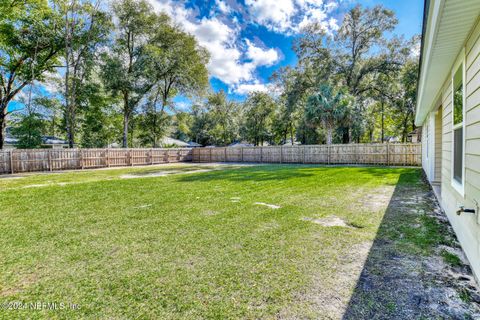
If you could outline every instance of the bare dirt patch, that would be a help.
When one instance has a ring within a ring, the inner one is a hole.
[[[220,214],[220,212],[219,211],[211,210],[206,210],[202,212],[203,215],[208,216],[214,216]]]
[[[363,208],[370,211],[378,211],[386,209],[391,199],[392,195],[394,191],[394,186],[384,186],[384,187],[372,190],[367,193],[367,195],[361,198],[358,203],[355,203],[355,208],[358,204]]]
[[[158,171],[145,173],[129,174],[121,175],[120,178],[125,179],[145,178],[146,177],[160,177],[172,175],[185,174],[201,173],[213,171],[215,169],[196,169],[194,170],[185,171],[180,170]]]
[[[15,287],[9,288],[4,288],[0,290],[0,297],[6,297],[14,295],[19,293],[26,289],[28,287],[35,283],[38,279],[37,275],[35,274],[28,274],[23,276],[23,277],[20,281]]]
[[[425,184],[417,186],[397,185],[365,263],[347,308],[342,319],[480,319],[480,295],[467,261],[461,258],[460,247],[446,216],[441,210],[431,190]],[[446,262],[443,251],[459,257],[450,259],[456,264]]]
[[[145,205],[140,205],[133,208],[137,209],[143,209],[147,208],[152,207],[152,204],[143,204]]]
[[[279,209],[282,207],[277,205],[271,204],[269,204],[261,202],[256,202],[253,204],[258,205],[265,206],[271,209]]]
[[[261,225],[260,226],[256,231],[263,232],[279,228],[280,227],[279,223],[275,221],[270,221],[272,222],[266,222]]]
[[[321,218],[313,218],[305,217],[301,219],[304,221],[309,221],[313,223],[318,224],[325,227],[352,227],[348,224],[342,219],[336,216],[327,216],[329,217]]]

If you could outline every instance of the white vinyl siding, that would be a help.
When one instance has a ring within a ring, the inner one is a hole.
[[[464,64],[465,71],[464,84],[464,112],[463,116],[464,140],[463,151],[465,155],[463,161],[464,168],[463,175],[463,193],[459,192],[453,181],[453,131],[453,117],[452,74],[449,75],[442,87],[440,94],[442,106],[442,180],[442,205],[454,229],[471,264],[477,279],[480,279],[480,221],[478,216],[469,213],[457,216],[455,212],[460,205],[478,210],[475,205],[475,200],[480,202],[480,37],[480,24],[477,23],[465,45]],[[456,66],[452,65],[453,73]],[[427,117],[425,123],[429,121]]]

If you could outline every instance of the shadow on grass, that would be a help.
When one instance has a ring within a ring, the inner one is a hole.
[[[242,181],[266,181],[283,180],[295,178],[300,178],[313,176],[313,174],[305,170],[297,170],[303,166],[279,165],[267,165],[269,166],[259,165],[260,166],[242,167],[238,167],[233,170],[226,169],[220,170],[215,170],[196,175],[183,176],[178,180],[183,182],[214,181],[219,180]]]
[[[129,173],[130,175],[139,176],[147,176],[152,174],[161,173],[186,173],[193,172],[201,170],[212,170],[216,168],[213,166],[207,166],[197,167],[193,166],[189,167],[173,166],[175,167],[163,167],[147,168],[143,168],[137,171],[134,171]]]
[[[229,180],[232,181],[266,181],[283,180],[295,178],[304,178],[324,173],[330,176],[338,175],[338,179],[344,179],[348,180],[350,170],[354,168],[356,173],[361,173],[364,178],[373,179],[379,177],[383,178],[387,175],[391,175],[396,176],[400,173],[405,174],[403,179],[410,179],[410,182],[416,179],[416,174],[421,171],[417,168],[394,168],[373,166],[371,167],[362,167],[343,165],[334,165],[296,164],[261,164],[244,167],[236,166],[228,167],[197,175],[183,176],[178,180],[183,182],[202,181]]]
[[[468,310],[468,306],[460,306],[456,309],[448,306],[432,306],[432,302],[444,300],[450,288],[444,283],[438,282],[438,277],[431,273],[425,272],[425,263],[434,252],[435,246],[451,244],[453,236],[446,225],[427,213],[435,210],[435,201],[432,197],[431,192],[425,182],[421,183],[421,171],[413,170],[401,174],[385,213],[356,285],[342,319],[403,319],[462,318]],[[374,175],[376,170],[367,170]]]

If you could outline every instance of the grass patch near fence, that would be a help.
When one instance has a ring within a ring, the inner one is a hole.
[[[420,180],[420,170],[409,168],[378,168],[271,165],[240,167],[214,167],[190,165],[177,165],[168,167],[129,168],[30,175],[16,179],[0,178],[0,303],[12,301],[78,304],[78,310],[0,310],[0,318],[160,318],[165,319],[226,318],[277,318],[318,317],[320,313],[328,316],[328,305],[338,300],[346,305],[362,270],[362,264],[374,239],[395,188],[400,183],[424,188]],[[315,301],[314,296],[319,291],[332,292],[332,301]],[[174,170],[178,174],[150,177],[156,170]],[[324,226],[333,221],[343,221],[346,226]],[[126,174],[141,176],[134,179],[121,179]],[[181,171],[202,170],[207,171],[185,174]]]

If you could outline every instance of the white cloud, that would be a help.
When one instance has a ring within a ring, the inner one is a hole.
[[[331,1],[326,3],[322,0],[246,0],[246,4],[250,14],[252,21],[264,26],[268,29],[279,33],[292,34],[300,32],[302,28],[310,24],[315,23],[320,24],[328,33],[338,28],[335,19],[329,18],[329,14],[338,6],[337,2]]]
[[[153,6],[156,11],[162,11],[171,16],[174,22],[182,27],[187,32],[195,36],[200,45],[206,48],[211,53],[208,68],[211,77],[215,77],[229,86],[230,90],[238,94],[246,94],[252,91],[267,91],[271,89],[269,85],[261,83],[256,74],[257,68],[263,66],[273,66],[281,60],[281,53],[278,49],[265,47],[258,38],[255,42],[241,37],[241,27],[237,15],[243,16],[243,20],[255,22],[273,31],[290,35],[300,32],[302,28],[312,23],[320,24],[328,33],[338,28],[336,20],[330,16],[340,0],[245,0],[246,9],[233,11],[231,4],[228,0],[215,0],[216,7],[210,14],[201,18],[197,18],[198,12],[190,8],[186,8],[182,2],[176,2],[172,0],[148,0]]]
[[[296,10],[294,0],[246,0],[245,3],[249,9],[250,15],[254,21],[274,31],[285,31],[292,28],[291,19]]]
[[[259,92],[267,92],[268,90],[268,85],[259,83],[248,84],[244,83],[246,84],[241,84],[235,87],[233,91],[238,94],[240,95],[244,95],[249,94],[249,93],[258,91]]]
[[[270,66],[279,61],[279,55],[276,50],[272,48],[268,49],[263,49],[254,45],[250,40],[246,39],[247,49],[246,56],[257,66]]]
[[[226,14],[230,13],[231,11],[230,7],[227,5],[225,1],[221,0],[216,0],[216,5],[219,11]]]
[[[239,95],[246,95],[253,92],[266,92],[274,96],[277,96],[282,93],[280,88],[271,83],[260,83],[259,81],[255,81],[252,83],[246,83],[240,84],[234,87],[233,92]]]
[[[165,12],[172,17],[174,21],[183,27],[185,31],[195,36],[200,45],[206,48],[210,53],[210,60],[208,67],[210,75],[222,81],[228,85],[232,86],[242,83],[254,81],[255,79],[254,73],[258,66],[269,66],[278,61],[279,57],[278,52],[274,49],[265,49],[258,47],[247,41],[246,52],[239,37],[240,30],[236,26],[236,24],[230,25],[216,17],[204,17],[201,19],[196,19],[192,11],[180,5],[174,3],[170,0],[149,0],[156,10]],[[221,1],[225,5],[225,9],[227,5]]]

